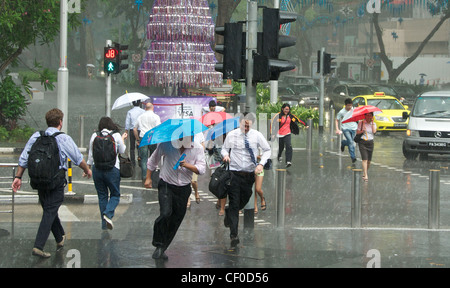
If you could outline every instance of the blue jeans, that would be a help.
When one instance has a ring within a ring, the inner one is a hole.
[[[142,175],[141,177],[143,181],[145,181],[147,169],[147,163],[148,159],[156,149],[157,147],[156,143],[151,145],[149,145],[143,146],[138,148],[138,155],[140,159],[139,162],[139,164],[141,168]]]
[[[102,222],[102,229],[106,229],[106,221],[102,218],[105,214],[108,218],[112,219],[114,215],[115,209],[119,203],[120,199],[120,170],[115,167],[109,170],[102,170],[96,169],[94,164],[92,172],[95,186],[97,191],[99,203],[100,213],[101,218]]]
[[[353,140],[356,134],[356,130],[343,129],[342,131],[344,135],[345,139],[342,140],[341,145],[346,146],[348,146],[349,153],[352,159],[356,159],[355,152],[355,144],[354,140]]]

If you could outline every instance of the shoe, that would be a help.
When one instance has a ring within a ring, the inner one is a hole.
[[[64,246],[64,244],[66,236],[64,234],[62,237],[63,239],[61,241],[57,243],[56,247],[56,251],[57,251],[61,250]]]
[[[106,221],[106,225],[109,230],[112,230],[114,227],[112,220],[105,215],[103,215],[103,219]]]
[[[291,162],[287,162],[286,164],[286,168],[288,168],[292,165]]]
[[[344,152],[345,148],[345,147],[346,146],[341,144],[341,148],[340,146],[341,152]]]
[[[352,158],[352,163],[354,163],[358,160],[356,158]]]
[[[44,252],[44,251],[37,248],[33,248],[32,253],[32,255],[37,256],[43,258],[47,258],[51,257],[51,254],[47,252]]]
[[[199,204],[200,202],[200,197],[196,197],[196,203]]]
[[[237,246],[240,242],[239,238],[237,237],[239,236],[234,236],[232,237],[231,238],[231,247],[233,247]]]
[[[282,158],[280,157],[278,157],[278,162],[282,162]]]
[[[152,253],[152,258],[155,259],[168,260],[168,256],[165,253],[165,249],[161,247],[157,247],[153,254]]]

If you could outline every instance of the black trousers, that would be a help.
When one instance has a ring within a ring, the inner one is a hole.
[[[255,181],[255,176],[254,172],[244,172],[232,171],[233,175],[232,174],[231,186],[228,192],[229,205],[225,210],[225,217],[227,217],[227,220],[230,225],[230,238],[238,236],[239,210],[244,208],[248,202],[252,194],[252,187]]]
[[[178,186],[170,184],[159,178],[158,189],[158,197],[160,208],[160,216],[155,220],[154,227],[153,240],[152,242],[153,246],[165,249],[169,246],[175,236],[177,231],[183,220],[186,212],[188,199],[191,193],[191,184],[183,186]]]
[[[42,217],[35,240],[34,247],[43,250],[46,242],[49,236],[51,231],[56,241],[57,242],[61,242],[65,233],[60,220],[58,216],[58,212],[59,208],[62,204],[64,199],[64,195],[65,179],[52,190],[48,191],[42,190],[38,190],[39,201],[43,209],[43,213]]]
[[[136,140],[135,136],[134,135],[133,129],[130,129],[128,134],[129,136],[130,145],[129,146],[130,154],[130,158],[133,166],[135,166],[136,162],[136,152],[135,152],[137,147]],[[138,129],[138,136],[140,132]]]
[[[278,158],[280,158],[283,151],[286,146],[286,162],[290,162],[292,161],[293,149],[291,143],[291,134],[289,134],[287,135],[279,138],[279,145]]]

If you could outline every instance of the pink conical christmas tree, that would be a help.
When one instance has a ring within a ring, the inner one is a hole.
[[[152,41],[138,72],[141,86],[174,86],[178,85],[195,87],[212,86],[219,86],[222,82],[222,73],[215,71],[215,65],[217,61],[211,46],[214,42],[214,24],[211,17],[207,0],[156,0],[152,9],[147,26],[147,38]]]

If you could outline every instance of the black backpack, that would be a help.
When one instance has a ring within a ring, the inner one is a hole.
[[[116,132],[113,131],[105,136],[99,130],[96,137],[93,142],[93,153],[94,165],[96,169],[103,170],[110,170],[115,166],[117,154],[116,149],[116,144],[113,136],[111,135]]]
[[[59,149],[55,137],[64,132],[57,132],[52,135],[45,135],[45,131],[39,131],[40,135],[30,149],[27,163],[28,167],[28,172],[30,179],[30,184],[33,189],[42,190],[52,190],[59,184],[61,180],[65,179],[65,173],[59,168],[60,164],[60,160]]]

